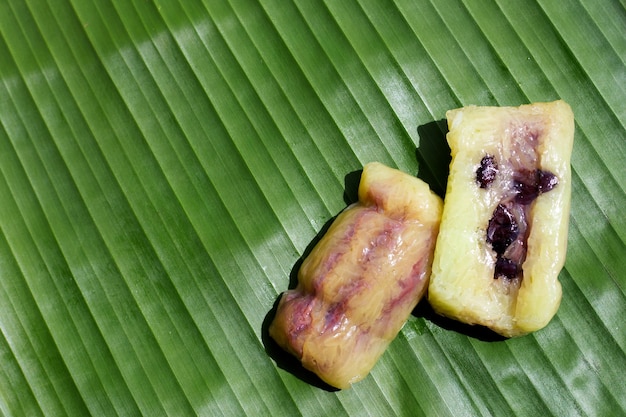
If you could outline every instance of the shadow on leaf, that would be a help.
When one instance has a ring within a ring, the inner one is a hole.
[[[451,331],[485,342],[495,342],[507,340],[507,338],[499,334],[484,326],[466,324],[440,315],[435,312],[425,297],[420,302],[413,311],[412,315],[418,318],[422,318],[432,323],[438,327]]]
[[[445,196],[449,165],[451,160],[449,147],[446,140],[447,128],[447,121],[444,119],[423,124],[417,128],[419,139],[419,146],[416,150],[416,157],[419,165],[418,177],[428,184],[432,190],[442,198]]]

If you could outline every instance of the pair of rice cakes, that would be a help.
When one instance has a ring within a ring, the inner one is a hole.
[[[446,112],[449,130],[447,136],[452,158],[444,203],[420,179],[375,162],[364,167],[358,191],[359,201],[342,212],[305,260],[299,270],[297,288],[283,292],[269,332],[279,345],[299,359],[304,366],[332,386],[345,389],[365,377],[400,330],[419,301],[427,292],[429,302],[437,313],[466,323],[483,325],[506,337],[520,336],[544,327],[556,313],[562,297],[558,276],[565,262],[571,191],[570,158],[574,134],[573,114],[569,106],[561,100],[513,107],[466,107]]]

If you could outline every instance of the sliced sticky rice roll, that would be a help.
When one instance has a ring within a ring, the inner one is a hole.
[[[483,325],[506,337],[522,335],[545,327],[559,308],[562,292],[558,276],[565,262],[570,206],[571,183],[570,160],[574,135],[573,113],[567,103],[560,101],[530,104],[517,107],[466,107],[449,111],[447,115],[449,130],[447,137],[452,156],[440,232],[437,241],[428,298],[435,312],[466,323]]]
[[[268,331],[280,346],[298,358],[304,367],[316,373],[322,380],[337,388],[347,388],[367,375],[406,321],[427,288],[435,242],[442,210],[442,201],[419,179],[376,162],[364,166],[358,193],[359,201],[339,214],[323,237],[305,259],[299,271],[297,288],[284,292],[278,304],[276,315]]]

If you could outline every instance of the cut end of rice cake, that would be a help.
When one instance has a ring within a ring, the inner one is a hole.
[[[451,149],[452,158],[441,225],[436,247],[428,296],[433,309],[440,314],[468,324],[483,325],[506,337],[519,336],[546,326],[558,309],[561,297],[561,288],[558,277],[565,260],[569,217],[571,185],[570,159],[574,134],[574,120],[570,107],[561,100],[549,103],[538,103],[516,107],[485,107],[469,106],[447,112],[449,128],[447,139]],[[525,250],[513,278],[506,278],[495,273],[496,260],[506,257],[502,250],[486,240],[487,229],[498,205],[505,201],[523,205],[524,241],[516,235],[517,228],[510,228],[521,248]],[[544,193],[536,192],[531,203],[516,198],[524,189],[512,180],[525,165],[531,166],[528,172],[548,173],[554,176],[556,185]],[[479,167],[486,156],[497,166],[484,177],[486,184],[481,182]]]

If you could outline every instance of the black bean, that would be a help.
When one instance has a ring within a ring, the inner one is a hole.
[[[497,165],[492,155],[485,155],[481,160],[480,165],[476,171],[476,180],[481,188],[487,188],[495,179],[498,169]]]
[[[491,244],[495,252],[499,255],[503,254],[511,243],[517,238],[519,230],[517,222],[509,209],[504,204],[499,204],[496,208],[488,224],[486,241]]]
[[[558,183],[558,177],[554,174],[548,171],[539,170],[539,175],[538,188],[540,193],[550,192]]]
[[[523,169],[516,171],[513,175],[513,187],[516,192],[515,200],[518,204],[527,205],[531,203],[539,194],[539,188],[538,184],[539,180],[539,170],[532,170]]]
[[[519,271],[519,266],[515,262],[510,259],[503,257],[498,257],[496,261],[495,267],[494,278],[504,277],[510,279],[514,278],[518,275]]]
[[[513,176],[513,187],[516,192],[515,201],[520,204],[527,205],[533,202],[541,193],[545,193],[551,191],[558,183],[558,177],[549,171],[544,171],[539,169],[531,170],[522,169],[515,172]]]

